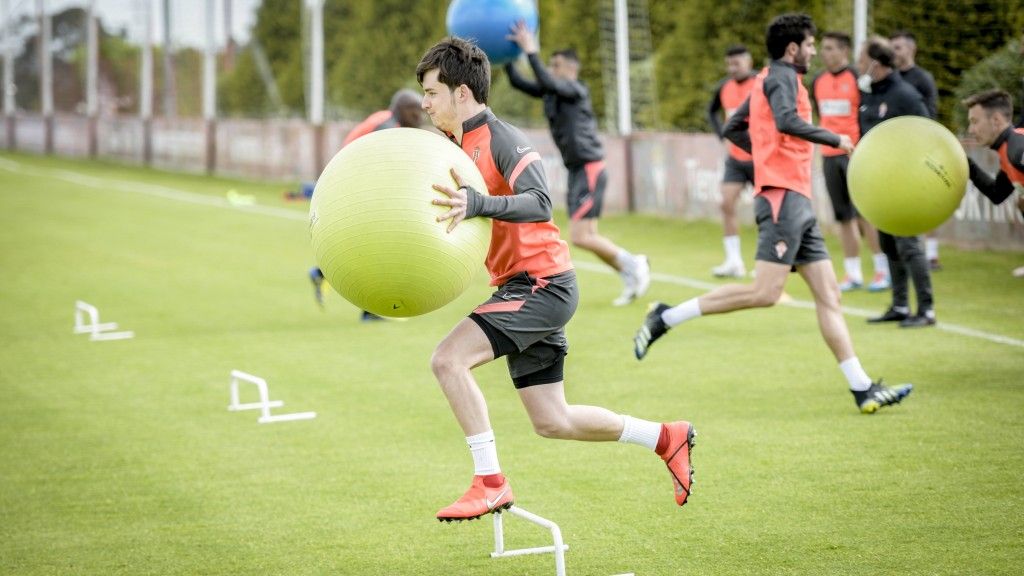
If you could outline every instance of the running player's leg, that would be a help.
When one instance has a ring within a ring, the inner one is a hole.
[[[846,379],[856,404],[862,413],[870,414],[883,407],[899,403],[912,391],[913,385],[903,384],[893,387],[885,386],[880,379],[874,382],[867,374],[856,355],[840,303],[840,292],[830,260],[822,259],[798,267],[799,272],[812,291],[820,332],[837,361],[840,369]]]
[[[565,398],[563,381],[543,382],[554,372],[542,372],[538,383],[533,383],[527,378],[519,379],[516,383],[520,397],[537,434],[547,438],[568,439],[584,441],[615,441],[634,444],[645,447],[659,455],[666,464],[673,480],[676,503],[681,506],[685,504],[691,491],[693,471],[690,458],[695,432],[691,424],[685,421],[660,423],[618,414],[607,409],[594,406],[569,404]],[[560,362],[557,372],[561,372]]]
[[[755,214],[759,232],[755,266],[756,275],[752,284],[731,284],[720,286],[696,298],[689,299],[672,308],[657,302],[652,305],[634,339],[634,353],[638,359],[643,359],[652,344],[674,326],[704,315],[725,313],[750,308],[771,306],[778,302],[795,258],[802,232],[790,223],[783,200],[786,191],[776,190],[758,195],[755,199]]]
[[[619,306],[628,304],[647,291],[650,281],[649,264],[645,255],[634,255],[599,233],[597,222],[602,211],[604,194],[607,184],[607,175],[604,161],[595,161],[569,170],[568,203],[570,219],[570,238],[573,245],[590,251],[619,273],[624,285],[622,294],[612,303]]]

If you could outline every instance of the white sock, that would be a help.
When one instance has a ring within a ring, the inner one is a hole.
[[[926,238],[925,245],[926,257],[930,260],[937,260],[939,256],[938,252],[939,250],[939,246],[938,239],[934,238]]]
[[[839,363],[839,367],[848,381],[850,389],[856,391],[863,391],[868,389],[872,382],[870,378],[863,369],[858,358],[855,356]]]
[[[741,238],[737,235],[723,237],[723,242],[726,255],[726,261],[729,262],[742,263],[741,246]]]
[[[623,431],[618,441],[625,443],[629,443],[647,447],[652,451],[656,449],[661,432],[662,424],[631,417],[627,415],[623,415]]]
[[[636,266],[635,257],[625,249],[619,248],[615,258],[621,272],[626,273],[632,272]]]
[[[890,275],[888,259],[884,253],[878,253],[873,255],[873,259],[874,269],[876,273],[883,273],[887,278]]]
[[[844,267],[846,275],[850,280],[858,284],[863,284],[863,277],[861,265],[861,260],[859,256],[855,257],[844,258]]]
[[[673,327],[684,322],[701,316],[701,312],[699,306],[697,298],[693,298],[674,307],[664,311],[662,314],[662,319],[669,327]]]
[[[493,430],[489,430],[483,433],[465,438],[468,444],[473,458],[475,470],[475,475],[487,475],[500,473],[495,441]]]

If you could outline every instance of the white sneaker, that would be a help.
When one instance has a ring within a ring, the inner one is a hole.
[[[645,255],[636,255],[633,275],[634,283],[634,293],[636,298],[644,296],[647,292],[649,288],[651,280],[649,258]]]
[[[746,275],[746,270],[744,264],[741,262],[733,262],[727,261],[711,270],[715,277],[721,278],[725,278],[729,277],[734,278],[744,278]]]
[[[636,293],[635,288],[636,282],[631,273],[625,272],[620,272],[620,276],[624,284],[622,292],[612,303],[612,305],[617,307],[626,306],[636,299]]]

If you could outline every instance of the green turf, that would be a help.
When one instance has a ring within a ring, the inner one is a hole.
[[[490,521],[440,526],[432,515],[467,487],[472,470],[466,445],[428,368],[432,348],[465,313],[488,294],[484,273],[465,297],[435,313],[405,322],[360,324],[355,309],[335,295],[318,311],[304,272],[312,263],[303,206],[284,203],[279,185],[186,176],[94,163],[2,154],[0,168],[0,574],[157,574],[552,575],[550,555],[492,560]],[[620,310],[609,305],[619,289],[613,276],[581,268],[582,303],[568,330],[572,348],[566,369],[569,401],[601,405],[646,419],[691,419],[701,433],[694,457],[698,478],[690,505],[676,509],[669,478],[658,458],[638,447],[549,441],[534,435],[500,362],[475,371],[490,404],[501,460],[523,507],[559,522],[569,547],[568,574],[1018,574],[1024,561],[1024,348],[935,329],[912,331],[866,325],[860,315],[847,318],[859,355],[870,374],[917,384],[906,404],[867,417],[858,414],[808,309],[779,307],[700,319],[675,330],[640,364],[631,355],[631,337],[644,312],[640,304]],[[959,251],[943,247],[944,270],[934,275],[939,321],[1024,340],[1024,281],[1010,278],[1009,270],[1024,263],[1021,254]],[[650,253],[656,271],[703,280],[721,255],[718,226],[648,217],[611,217],[601,229],[625,246]],[[236,368],[262,375],[288,411],[317,410],[316,420],[258,426],[255,412],[228,413],[228,371]],[[99,343],[70,333],[75,299],[97,304],[103,317],[137,333],[135,340]],[[171,199],[169,188],[203,195],[216,205],[233,188],[278,211],[261,213]],[[547,533],[512,517],[505,522],[509,547],[543,545]],[[657,281],[649,297],[675,303],[700,293],[695,289]],[[881,312],[889,296],[860,293],[844,298],[850,307]],[[794,277],[786,289],[796,299],[808,299],[807,289]],[[744,228],[745,253],[753,252],[753,230]]]

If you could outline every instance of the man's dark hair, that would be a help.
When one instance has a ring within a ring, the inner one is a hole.
[[[849,49],[852,45],[851,37],[846,33],[838,31],[829,31],[824,33],[822,37],[824,39],[831,39],[837,42],[842,48]]]
[[[889,35],[889,39],[892,40],[899,38],[903,38],[908,40],[916,45],[916,39],[915,35],[911,32],[907,30],[898,30]]]
[[[970,96],[961,102],[968,110],[974,106],[980,106],[988,112],[997,112],[1003,114],[1007,120],[1012,119],[1012,96],[1004,90],[998,89],[991,89]]]
[[[421,84],[426,73],[435,69],[439,71],[438,80],[453,90],[464,83],[472,92],[477,102],[486,104],[488,100],[491,74],[489,61],[485,53],[474,43],[452,36],[442,40],[427,50],[416,68],[417,81]]]
[[[778,59],[784,56],[789,43],[795,43],[799,46],[808,36],[812,36],[817,32],[811,16],[801,13],[788,13],[776,17],[768,26],[766,36],[766,46],[771,59]]]
[[[734,44],[736,45],[731,45],[726,49],[725,54],[726,57],[739,56],[737,55],[749,54],[749,51],[745,45],[741,44]]]
[[[866,47],[868,57],[876,61],[883,66],[891,68],[894,66],[894,62],[895,54],[888,40],[878,36],[870,38],[867,42]]]
[[[552,57],[559,56],[565,59],[579,64],[580,62],[578,55],[575,49],[571,48],[564,48],[566,49],[559,50],[552,53]]]

